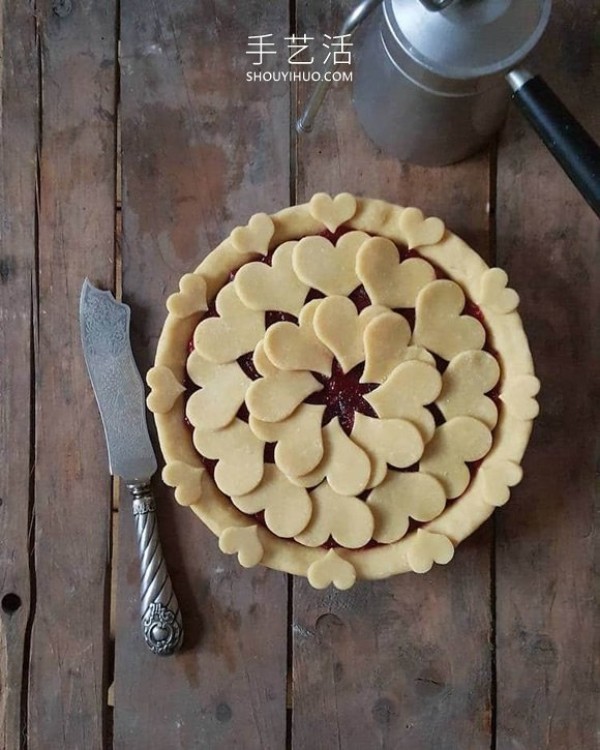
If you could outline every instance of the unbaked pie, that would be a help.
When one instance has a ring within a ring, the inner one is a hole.
[[[510,497],[510,489],[522,479],[521,461],[538,408],[535,398],[539,385],[517,307],[519,300],[501,269],[491,267],[437,218],[424,218],[420,210],[340,193],[334,198],[320,192],[307,203],[271,215],[257,214],[214,249],[193,273],[186,274],[167,302],[168,314],[158,346],[155,366],[148,372],[148,407],[154,412],[165,462],[163,479],[218,537],[220,549],[248,567],[258,564],[306,577],[315,588],[350,588],[357,578],[376,579],[408,571],[422,573],[453,558],[455,547]]]

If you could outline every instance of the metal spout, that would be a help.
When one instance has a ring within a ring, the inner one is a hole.
[[[316,116],[322,104],[331,85],[330,74],[335,67],[332,56],[322,72],[321,80],[315,87],[303,112],[297,121],[296,127],[297,133],[308,133],[312,130]],[[381,4],[382,0],[364,0],[351,11],[344,21],[337,36],[344,36],[352,34],[361,23]]]

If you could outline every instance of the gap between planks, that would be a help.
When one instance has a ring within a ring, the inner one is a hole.
[[[34,9],[34,35],[37,69],[37,107],[35,173],[34,249],[34,253],[31,283],[30,369],[29,468],[27,534],[27,549],[29,569],[29,609],[24,638],[21,690],[20,719],[21,728],[20,741],[20,750],[27,750],[28,739],[29,670],[31,658],[31,645],[37,598],[37,586],[35,544],[36,533],[35,520],[35,474],[36,452],[37,363],[39,352],[39,300],[40,236],[40,200],[41,160],[43,125],[43,76],[41,34],[35,4]]]

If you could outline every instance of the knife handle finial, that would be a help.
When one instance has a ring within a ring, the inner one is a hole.
[[[144,637],[147,645],[154,654],[167,656],[174,653],[180,648],[183,638],[182,617],[166,565],[159,538],[154,500],[149,481],[126,483],[133,498],[133,506],[141,568],[141,620]]]

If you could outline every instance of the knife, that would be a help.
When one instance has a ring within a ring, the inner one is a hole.
[[[182,618],[163,555],[158,535],[157,520],[150,481],[158,466],[148,431],[145,407],[144,386],[133,356],[130,341],[130,309],[126,304],[116,301],[111,292],[98,289],[86,279],[83,284],[80,300],[80,329],[85,360],[103,424],[108,453],[110,473],[123,479],[133,499],[133,510],[141,567],[141,619],[143,634],[147,645],[154,654],[171,655],[180,648],[183,638]]]

